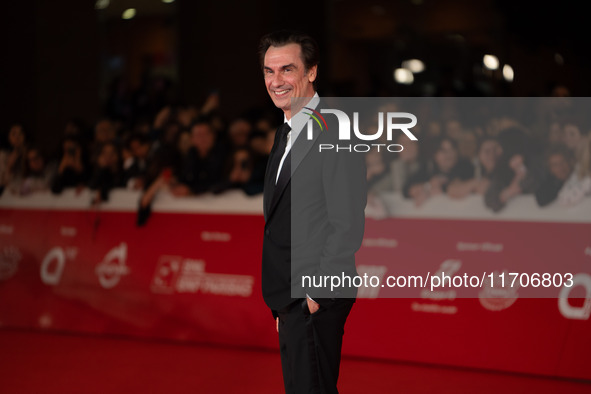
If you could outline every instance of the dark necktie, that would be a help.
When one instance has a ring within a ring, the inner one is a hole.
[[[269,168],[270,180],[275,187],[277,177],[277,173],[280,163],[285,151],[287,144],[287,138],[288,134],[291,129],[287,123],[285,123],[279,127],[277,131],[278,136],[276,137],[278,140],[277,145],[272,155],[270,164]],[[285,160],[282,166],[285,166]]]
[[[279,178],[277,180],[277,174],[281,160],[285,152],[287,144],[287,138],[288,134],[291,130],[291,127],[286,123],[285,123],[279,127],[277,131],[276,142],[276,146],[271,157],[269,168],[269,173],[270,177],[268,186],[270,186],[272,191],[271,196],[271,201],[273,201],[278,197],[274,196],[275,189],[281,187],[281,182],[284,182],[286,177],[289,179],[290,165],[289,167],[290,161],[288,157],[284,160]]]

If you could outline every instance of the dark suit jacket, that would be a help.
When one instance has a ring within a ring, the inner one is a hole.
[[[264,204],[265,222],[262,264],[262,290],[265,303],[275,312],[308,295],[323,306],[329,306],[337,298],[355,298],[357,289],[353,287],[339,287],[330,292],[330,288],[302,287],[302,275],[324,276],[329,275],[347,275],[352,277],[357,275],[354,255],[361,245],[364,228],[364,211],[366,203],[366,174],[364,153],[329,150],[318,151],[320,144],[347,145],[356,141],[338,141],[338,124],[332,116],[325,116],[329,127],[322,131],[314,121],[313,138],[308,140],[307,127],[303,129],[291,148],[291,179],[284,188],[275,190],[280,196],[272,198],[274,180],[267,171],[265,179]],[[270,156],[277,154],[274,146]]]

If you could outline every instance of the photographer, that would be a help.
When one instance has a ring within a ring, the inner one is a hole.
[[[74,137],[66,137],[62,144],[62,152],[57,173],[51,184],[51,190],[53,194],[60,194],[66,188],[75,187],[79,190],[85,185],[88,180],[88,165],[86,156],[83,152],[82,147],[78,140]]]

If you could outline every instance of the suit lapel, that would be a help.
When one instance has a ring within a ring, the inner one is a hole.
[[[290,170],[291,158],[292,153],[290,149],[283,163],[283,167],[276,184],[274,190],[272,198],[270,205],[270,212],[273,211],[279,199],[283,194],[287,186],[290,182],[291,176],[291,168]],[[285,180],[285,175],[289,177]],[[286,171],[289,171],[289,174],[286,174]]]
[[[291,166],[291,174],[293,175],[304,158],[315,144],[317,139],[321,132],[318,128],[314,122],[312,130],[312,139],[308,139],[307,132],[307,127],[303,128],[299,136],[292,147]]]
[[[313,124],[312,131],[312,139],[308,139],[306,123],[302,126],[302,129],[298,137],[292,146],[286,160],[290,160],[291,164],[291,169],[290,180],[276,187],[269,205],[267,212],[267,220],[269,219],[278,203],[283,196],[288,184],[291,182],[291,178],[303,160],[315,144],[316,140],[321,132],[315,124]],[[273,185],[269,185],[269,190]]]
[[[292,131],[299,128],[300,132],[291,148],[286,160],[291,160],[291,169],[290,180],[281,185],[272,192],[275,181],[269,173],[269,165],[267,168],[265,177],[264,200],[264,208],[265,220],[268,221],[272,215],[279,201],[283,198],[292,197],[290,196],[283,197],[284,192],[291,181],[291,176],[294,174],[298,167],[314,145],[321,131],[308,115],[301,111],[293,117],[291,123]],[[312,104],[312,107],[319,108],[319,100],[316,96],[308,105]],[[271,152],[270,157],[275,153],[276,146],[278,145],[278,133],[276,133],[274,145]],[[312,123],[312,138],[308,140],[308,122]]]

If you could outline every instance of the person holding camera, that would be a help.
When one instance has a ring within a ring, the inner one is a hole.
[[[66,137],[62,144],[62,153],[56,175],[52,181],[51,186],[52,193],[59,194],[66,188],[75,187],[80,191],[88,180],[88,165],[80,143],[75,137]]]

